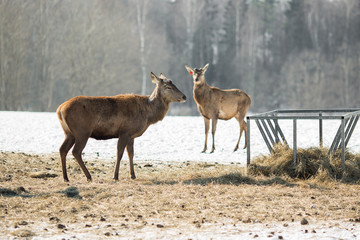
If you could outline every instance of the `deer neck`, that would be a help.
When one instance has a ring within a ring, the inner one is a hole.
[[[161,92],[157,90],[159,89],[156,87],[154,91],[149,97],[148,102],[150,109],[149,115],[148,116],[148,120],[150,123],[151,124],[155,123],[163,119],[168,111],[169,110],[170,102],[166,101],[161,95]]]
[[[209,86],[205,79],[204,78],[204,81],[198,82],[197,81],[194,85],[194,91],[195,89],[200,90],[206,90],[210,89],[210,84]]]
[[[210,94],[210,90],[211,90],[209,85],[208,85],[206,81],[199,83],[194,84],[193,93],[195,101],[199,104],[202,105],[208,101],[209,99]]]

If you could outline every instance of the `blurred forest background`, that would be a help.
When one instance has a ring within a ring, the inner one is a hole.
[[[178,88],[186,94],[189,99],[185,104],[172,104],[172,114],[187,115],[197,114],[196,106],[192,98],[192,79],[183,66],[202,67],[207,63],[211,64],[205,76],[209,84],[222,88],[241,88],[251,95],[253,101],[249,111],[256,112],[278,108],[313,108],[360,107],[360,0],[354,0],[72,0],[0,0],[0,110],[55,111],[58,105],[70,98],[79,95],[114,95],[124,93],[150,94],[154,88],[149,76],[151,70],[157,74],[161,72],[174,81]]]

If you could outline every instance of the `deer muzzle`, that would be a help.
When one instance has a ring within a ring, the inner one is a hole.
[[[177,101],[181,102],[185,102],[186,100],[187,99],[185,95],[183,95],[182,98],[181,98]]]

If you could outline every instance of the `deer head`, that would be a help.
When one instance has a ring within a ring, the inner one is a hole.
[[[185,102],[186,100],[186,96],[174,85],[172,81],[166,78],[162,73],[158,76],[151,72],[151,78],[153,83],[157,85],[153,93],[153,97],[160,96],[167,102]]]
[[[198,69],[196,68],[194,69],[186,65],[185,66],[185,67],[187,70],[193,77],[194,84],[201,84],[206,82],[205,79],[204,75],[209,65],[210,64],[206,64],[203,68]]]

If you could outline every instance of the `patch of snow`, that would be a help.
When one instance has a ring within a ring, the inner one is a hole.
[[[71,233],[64,231],[62,233],[56,232],[46,223],[36,223],[38,233],[32,239],[37,240],[50,239],[102,239],[106,238],[113,239],[179,239],[200,239],[220,239],[224,240],[241,239],[282,239],[295,240],[299,239],[306,240],[314,239],[327,240],[335,240],[339,239],[354,240],[359,239],[360,233],[359,223],[343,222],[338,223],[330,221],[331,222],[322,222],[314,224],[301,225],[299,221],[287,224],[281,223],[272,223],[268,224],[258,223],[247,223],[225,224],[220,223],[204,224],[199,228],[191,225],[186,225],[175,228],[171,226],[165,226],[161,229],[151,225],[135,229],[119,229],[115,231],[110,228],[106,228],[105,224],[89,228],[87,231],[82,228],[77,232],[79,223],[74,224],[70,223],[66,224],[67,228],[71,229]],[[7,239],[18,239],[17,237]],[[105,237],[107,231],[109,235]],[[45,228],[49,230],[44,231]]]

